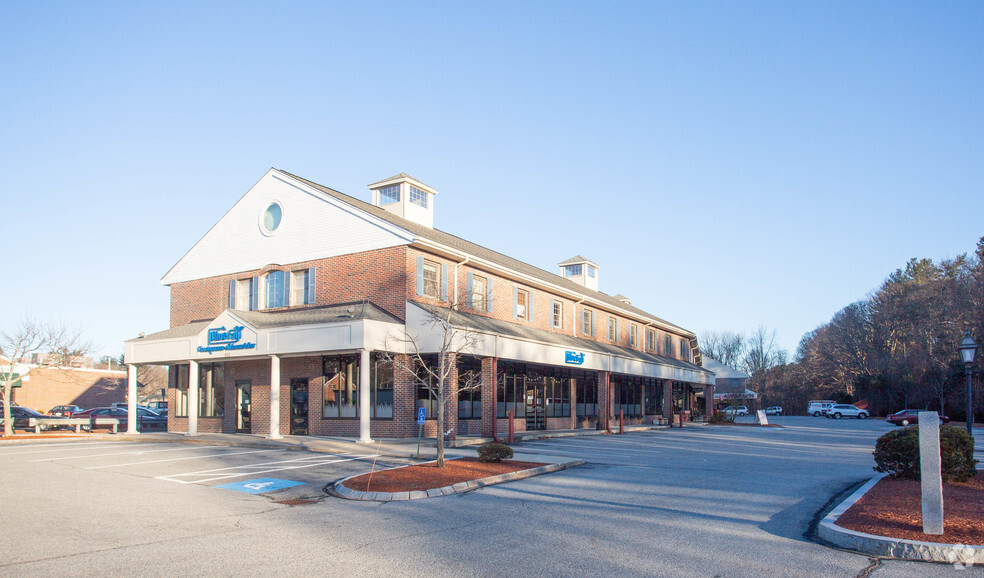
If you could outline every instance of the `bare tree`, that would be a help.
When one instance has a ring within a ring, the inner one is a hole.
[[[69,367],[73,360],[85,355],[91,350],[91,345],[84,337],[80,329],[72,328],[66,325],[26,318],[12,331],[0,331],[0,392],[2,392],[4,416],[11,416],[10,406],[12,389],[16,381],[14,377],[15,369],[22,368],[18,379],[23,380],[36,370],[48,367]],[[13,419],[4,419],[4,436],[13,436]],[[22,363],[33,355],[36,362],[28,365]]]
[[[478,334],[456,325],[453,321],[457,308],[453,305],[439,314],[433,313],[422,324],[424,329],[442,337],[436,353],[436,362],[431,355],[423,353],[420,336],[407,331],[397,336],[387,335],[384,352],[380,356],[393,364],[394,373],[399,370],[415,377],[415,387],[430,386],[435,390],[437,438],[437,466],[443,468],[445,464],[444,455],[445,440],[451,429],[446,430],[447,405],[452,402],[457,403],[456,396],[451,395],[452,391],[474,390],[480,387],[480,372],[467,372],[463,375],[458,375],[457,369],[459,357],[472,351],[480,340]],[[388,353],[395,349],[405,351],[406,355]],[[452,388],[451,379],[457,375],[457,388]]]
[[[744,356],[746,346],[744,334],[738,332],[730,331],[708,331],[703,333],[700,340],[702,353],[730,367],[737,368]]]

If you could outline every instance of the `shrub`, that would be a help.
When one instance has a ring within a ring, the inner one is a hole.
[[[890,432],[880,437],[877,441],[874,456],[876,464],[875,471],[888,473],[893,477],[920,480],[919,434],[917,425],[906,428]],[[941,460],[941,474],[944,482],[950,481],[963,482],[975,476],[977,460],[973,459],[974,447],[974,440],[965,430],[944,425],[940,430]]]
[[[714,424],[718,424],[723,423],[727,420],[723,412],[719,410],[715,410],[712,414],[710,418],[709,423]]]
[[[508,446],[503,444],[490,442],[482,445],[478,448],[478,457],[481,462],[500,462],[504,459],[508,459],[513,457],[513,450]]]

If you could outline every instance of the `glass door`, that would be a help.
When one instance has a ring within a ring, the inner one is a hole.
[[[545,396],[545,385],[542,383],[527,381],[526,386],[526,430],[546,430]]]
[[[290,435],[308,435],[308,399],[309,395],[307,378],[295,378],[291,380],[291,410]]]
[[[237,409],[236,418],[236,433],[251,433],[251,423],[250,419],[251,413],[251,384],[250,380],[236,380],[236,405]]]

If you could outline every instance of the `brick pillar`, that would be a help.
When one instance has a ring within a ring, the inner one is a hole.
[[[663,416],[672,423],[673,417],[673,405],[672,384],[672,380],[663,380]]]
[[[715,385],[709,384],[704,386],[704,390],[705,404],[704,413],[708,421],[713,416],[714,406],[714,399]]]
[[[447,356],[447,363],[451,364],[445,386],[447,393],[447,402],[445,405],[445,421],[444,425],[445,431],[452,430],[445,439],[452,440],[456,438],[458,431],[458,374],[457,355],[450,352]]]
[[[599,422],[603,430],[608,430],[610,426],[611,403],[610,394],[610,372],[603,371],[597,373],[597,391],[599,418]]]
[[[416,394],[413,375],[409,372],[410,358],[407,354],[399,354],[394,357],[394,427],[397,437],[403,437],[408,438],[417,436],[417,430],[415,404]]]
[[[482,410],[481,426],[482,436],[491,438],[493,435],[493,428],[495,424],[496,416],[497,390],[496,378],[497,372],[497,358],[493,357],[485,357],[481,359],[481,406]]]
[[[576,413],[576,398],[575,400],[576,393],[575,380],[571,378],[568,378],[568,382],[569,392],[568,397],[570,401],[570,413],[568,429],[575,429],[579,426],[576,421],[577,418]]]

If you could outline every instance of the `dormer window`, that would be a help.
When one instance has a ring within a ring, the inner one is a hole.
[[[400,202],[400,185],[394,185],[379,189],[379,202],[380,206],[396,203]]]
[[[596,276],[596,269],[594,266],[588,265],[587,268],[587,273],[589,278],[595,278]]]
[[[409,199],[412,204],[419,206],[425,209],[428,207],[427,193],[420,189],[412,185],[410,187],[410,194]]]
[[[582,274],[582,267],[581,263],[576,265],[572,265],[565,267],[565,277],[569,278],[579,276]]]

